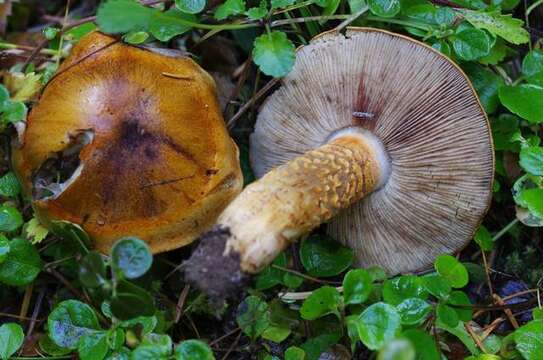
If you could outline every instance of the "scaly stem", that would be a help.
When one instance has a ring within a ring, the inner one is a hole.
[[[256,273],[271,262],[279,253],[300,236],[329,220],[343,210],[377,188],[382,182],[387,173],[384,152],[378,140],[370,134],[362,130],[342,133],[326,144],[272,170],[259,180],[248,186],[225,210],[218,219],[218,224],[231,233],[225,245],[225,255],[239,254],[241,270],[248,273]]]

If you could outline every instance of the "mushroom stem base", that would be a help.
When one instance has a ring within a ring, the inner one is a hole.
[[[218,219],[218,224],[229,230],[231,235],[226,243],[224,255],[238,254],[242,271],[256,273],[269,263],[294,240],[325,222],[382,185],[388,175],[388,159],[381,143],[372,133],[359,128],[347,128],[333,134],[327,143],[296,158],[272,170],[259,180],[249,185],[225,210]]]

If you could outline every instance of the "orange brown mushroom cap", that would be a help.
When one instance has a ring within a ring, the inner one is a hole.
[[[20,145],[15,147],[13,157],[14,165],[27,196],[31,197],[39,218],[47,225],[53,220],[66,220],[80,225],[89,233],[98,251],[107,252],[114,241],[123,236],[138,236],[147,242],[153,252],[167,251],[187,244],[209,227],[228,203],[241,189],[242,181],[237,148],[226,130],[218,103],[212,78],[188,57],[173,57],[126,45],[111,37],[95,32],[81,39],[45,89],[38,103],[30,113]],[[53,175],[44,175],[51,165],[63,181],[59,184],[51,184]],[[71,162],[76,169],[63,177],[63,166]]]
[[[282,87],[269,97],[261,108],[251,140],[251,162],[257,176],[261,178],[248,186],[220,215],[216,228],[210,235],[221,249],[222,259],[210,259],[209,263],[220,262],[236,273],[229,278],[237,281],[259,271],[299,236],[327,221],[330,235],[354,248],[360,266],[379,265],[392,274],[415,271],[430,265],[438,254],[457,251],[471,239],[490,203],[494,169],[493,147],[488,120],[468,79],[458,66],[434,49],[407,37],[378,29],[350,28],[344,36],[334,31],[323,34],[298,50],[296,63],[290,74],[282,80]],[[199,287],[216,296],[223,296],[235,289],[235,284],[226,285],[224,270],[219,273],[206,266],[205,252],[197,249],[189,261],[186,276]],[[204,234],[201,248],[211,247]]]

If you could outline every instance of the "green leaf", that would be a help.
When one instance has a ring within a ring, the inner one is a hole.
[[[151,267],[153,259],[152,254],[147,244],[143,241],[134,237],[126,237],[115,242],[111,251],[111,265],[114,270],[129,279],[138,278],[147,272]]]
[[[108,33],[126,33],[132,31],[143,31],[147,30],[151,17],[159,10],[141,5],[138,1],[132,0],[108,0],[100,5],[97,11],[97,24],[102,31]]]
[[[400,9],[400,0],[367,0],[370,11],[374,14],[378,16],[385,17],[392,17],[399,13]]]
[[[52,40],[57,36],[60,31],[60,29],[58,28],[47,26],[42,31],[42,32],[44,36],[47,40]]]
[[[39,253],[34,246],[25,239],[21,238],[16,238],[9,242],[9,253],[6,259],[0,265],[0,282],[13,286],[24,286],[33,282],[41,270],[42,264]]]
[[[46,238],[49,232],[47,228],[42,225],[36,217],[34,217],[26,223],[24,227],[24,232],[28,240],[33,244],[39,243]]]
[[[198,340],[187,340],[180,343],[175,349],[174,354],[174,358],[177,360],[214,360],[215,358],[209,346],[205,342]]]
[[[139,316],[128,320],[124,320],[120,322],[120,326],[124,328],[136,328],[141,329],[141,333],[144,335],[151,333],[157,327],[158,321],[156,316]],[[102,304],[107,304],[106,302]],[[110,317],[112,316],[107,316]]]
[[[306,352],[306,360],[318,360],[321,354],[325,351],[332,345],[338,342],[342,335],[338,333],[332,333],[330,334],[325,334],[321,335],[311,338],[304,343],[300,347]]]
[[[280,343],[286,339],[291,333],[291,330],[287,328],[278,327],[274,326],[269,326],[262,334],[262,338],[268,340],[272,341],[276,343]]]
[[[336,288],[328,286],[324,286],[312,292],[312,293],[303,303],[300,312],[302,318],[308,320],[313,320],[331,313],[335,314],[339,316],[338,308],[341,296]]]
[[[451,286],[448,280],[438,274],[432,274],[422,277],[423,284],[426,290],[431,294],[436,297],[440,299],[446,299],[451,291]]]
[[[86,304],[76,300],[67,300],[62,302],[49,314],[47,323],[49,335],[56,345],[65,348],[72,349],[76,349],[80,340],[83,335],[96,333],[100,328],[96,315],[92,308]]]
[[[8,89],[7,91],[6,87],[1,84],[0,85],[0,109],[2,109],[6,102],[10,99],[10,95]]]
[[[153,15],[150,21],[149,28],[149,32],[156,38],[161,41],[166,42],[176,36],[183,34],[191,28],[184,20],[196,23],[197,19],[195,15],[184,13],[179,10],[173,8],[165,12],[158,12]]]
[[[528,189],[523,191],[520,195],[520,200],[527,206],[528,210],[536,216],[536,217],[543,218],[543,189],[539,188],[534,189]]]
[[[274,265],[282,267],[287,267],[287,256],[283,251],[280,255],[276,257],[272,264],[269,265],[255,277],[254,285],[257,290],[263,290],[271,288],[282,283],[283,281],[283,276],[285,272],[272,266]]]
[[[299,316],[299,312],[289,308],[284,305],[283,302],[278,299],[275,299],[270,302],[269,306],[270,314],[270,324],[277,327],[292,329],[296,329],[300,323]]]
[[[85,287],[94,288],[100,286],[106,282],[106,267],[101,254],[97,252],[93,251],[86,254],[84,258],[81,260],[79,270],[79,278],[81,282]]]
[[[259,67],[264,74],[275,77],[281,77],[287,75],[291,70],[295,61],[295,49],[294,45],[287,37],[285,33],[277,31],[272,31],[272,32],[264,34],[256,38],[254,42],[253,57],[254,61]]]
[[[345,275],[343,282],[343,292],[344,300],[345,304],[360,304],[365,302],[368,298],[373,288],[372,277],[368,271],[364,269],[357,269],[351,270]]]
[[[0,235],[0,263],[4,262],[6,259],[9,253],[10,249],[9,242],[8,238],[5,235],[1,234]]]
[[[204,0],[175,0],[175,4],[177,8],[183,12],[190,14],[195,14],[199,13],[204,10],[204,9],[206,5],[206,1]]]
[[[388,277],[384,269],[381,268],[377,266],[373,266],[366,269],[370,275],[372,279],[372,282],[383,281],[385,281]]]
[[[453,305],[461,305],[459,306],[453,306],[453,308],[456,312],[460,320],[466,322],[470,321],[472,317],[472,308],[464,306],[471,306],[470,300],[467,294],[461,291],[452,291],[447,302],[448,304]]]
[[[271,0],[271,5],[272,9],[283,8],[293,5],[295,2],[295,0]]]
[[[139,346],[145,346],[149,345],[160,349],[161,353],[167,356],[171,353],[172,349],[172,341],[169,335],[152,333],[146,335],[141,342]]]
[[[408,298],[403,301],[399,304],[396,307],[401,319],[401,323],[404,325],[419,325],[425,320],[432,310],[432,307],[425,301],[419,298]]]
[[[14,231],[21,227],[23,223],[23,219],[21,214],[17,208],[5,204],[0,207],[0,231],[5,232],[9,232]]]
[[[535,146],[529,146],[521,149],[519,156],[520,157],[519,164],[526,172],[539,176],[543,175],[543,147]]]
[[[435,262],[435,268],[438,274],[447,279],[453,288],[461,288],[468,284],[469,278],[467,270],[464,265],[459,262],[456,258],[450,255],[439,255]]]
[[[165,354],[161,348],[157,346],[149,345],[139,345],[130,355],[130,360],[168,360],[168,355],[170,354]]]
[[[253,341],[264,332],[269,325],[270,321],[270,314],[268,304],[256,296],[249,296],[238,306],[236,320],[243,332]]]
[[[403,332],[401,337],[407,338],[414,346],[415,350],[417,354],[417,360],[440,360],[441,358],[438,350],[436,346],[436,342],[434,338],[427,333],[421,330],[417,329],[411,329]]]
[[[16,101],[18,102],[9,101],[4,105],[2,117],[3,122],[6,123],[15,122],[25,120],[28,112],[26,105],[22,102]]]
[[[146,291],[140,287],[126,280],[120,280],[117,284],[115,297],[112,297],[110,305],[113,315],[119,319],[124,320],[128,320],[142,316],[152,316],[155,312],[154,301],[151,295]]]
[[[487,68],[473,63],[468,63],[464,68],[470,79],[479,97],[484,108],[487,113],[493,113],[497,108],[499,104],[499,100],[498,91],[500,87],[504,85],[503,79]]]
[[[448,326],[453,328],[457,326],[459,319],[458,315],[455,310],[448,306],[444,304],[441,303],[437,305],[436,310],[436,314],[438,321],[439,321]]]
[[[539,123],[543,121],[543,106],[534,106],[534,104],[543,104],[543,87],[531,84],[520,84],[522,85],[504,86],[499,89],[499,97],[503,105],[509,109],[512,112],[529,121],[530,123],[535,124]]]
[[[481,64],[488,65],[496,65],[502,61],[506,58],[508,52],[508,48],[504,40],[500,38],[497,38],[495,43],[492,47],[489,54],[483,57],[478,60]]]
[[[385,344],[377,356],[377,360],[415,360],[416,356],[414,348],[412,344],[408,340],[402,339],[395,339]]]
[[[149,37],[148,33],[144,31],[132,31],[128,33],[123,37],[124,41],[130,44],[136,45],[144,43]]]
[[[356,14],[366,7],[367,7],[367,1],[365,0],[348,0],[348,2],[351,14]]]
[[[543,86],[543,51],[538,49],[534,49],[527,54],[524,58],[522,64],[522,73],[528,82],[541,86]]]
[[[383,288],[383,298],[385,302],[394,305],[398,305],[405,299],[415,297],[423,299],[427,298],[428,294],[425,289],[422,281],[419,277],[411,275],[406,275],[385,281]]]
[[[360,339],[369,350],[377,350],[383,347],[388,342],[394,338],[401,329],[400,321],[400,316],[394,307],[384,303],[380,302],[371,305],[362,312],[356,324]]]
[[[305,360],[306,358],[306,354],[304,350],[300,348],[295,346],[291,346],[285,351],[284,358],[286,360]]]
[[[103,331],[97,331],[99,332],[88,333],[84,334],[80,339],[78,345],[78,350],[79,356],[81,360],[100,360],[104,359],[108,351],[107,332]]]
[[[510,14],[505,15],[501,14],[499,10],[495,10],[490,12],[482,11],[463,10],[462,12],[465,19],[477,28],[486,30],[493,34],[501,37],[509,42],[517,45],[529,42],[529,34],[523,27],[524,24],[522,20],[515,18]]]
[[[244,0],[227,0],[219,6],[217,8],[215,11],[214,16],[217,20],[223,20],[230,16],[242,14],[244,13],[246,9]]]
[[[301,263],[309,274],[316,277],[324,277],[337,275],[349,268],[354,260],[354,252],[350,249],[346,247],[326,236],[315,234],[308,237],[302,241],[299,252]]]
[[[432,44],[432,48],[436,49],[437,50],[446,56],[449,57],[451,56],[451,49],[448,43],[443,40],[439,40]]]
[[[109,345],[109,347],[113,350],[120,350],[124,344],[126,339],[125,332],[120,328],[111,328],[108,332],[107,337],[107,341]]]
[[[476,232],[474,236],[474,238],[475,242],[479,245],[482,250],[486,251],[490,251],[494,248],[493,247],[492,237],[489,231],[482,225],[481,225]]]
[[[24,338],[24,334],[21,326],[15,323],[6,323],[0,326],[0,358],[3,360],[7,360],[22,346]]]
[[[267,3],[265,0],[261,0],[259,5],[258,7],[254,7],[247,10],[246,15],[252,20],[258,20],[263,18],[267,15],[268,11],[267,7]]]
[[[50,337],[46,334],[46,335],[42,336],[39,341],[39,346],[42,351],[50,355],[55,356],[62,356],[70,353],[71,351],[70,349],[64,348],[59,346],[53,342]]]
[[[454,327],[449,326],[440,320],[439,316],[436,322],[436,327],[440,329],[444,330],[457,337],[466,347],[473,355],[477,355],[480,353],[475,342],[471,336],[467,331],[463,323],[458,321],[456,326]]]
[[[89,23],[85,23],[78,26],[76,26],[66,32],[64,35],[66,37],[71,41],[73,42],[77,42],[83,37],[91,32],[96,30],[97,26],[94,23],[90,22]]]
[[[15,197],[20,193],[21,189],[19,182],[15,174],[11,171],[0,177],[0,195],[7,197]]]
[[[453,48],[456,54],[460,59],[468,61],[476,60],[489,54],[491,47],[491,40],[485,31],[473,28],[463,28],[452,37],[452,42]]]

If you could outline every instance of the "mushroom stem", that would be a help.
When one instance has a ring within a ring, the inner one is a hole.
[[[303,234],[310,231],[378,188],[385,182],[388,175],[388,160],[383,145],[373,134],[366,130],[358,128],[347,128],[334,133],[325,144],[298,157],[272,170],[259,180],[249,185],[225,210],[218,219],[218,225],[231,233],[225,243],[224,256],[235,254],[239,256],[241,270],[248,273],[256,273],[273,261],[275,257],[293,241]]]

